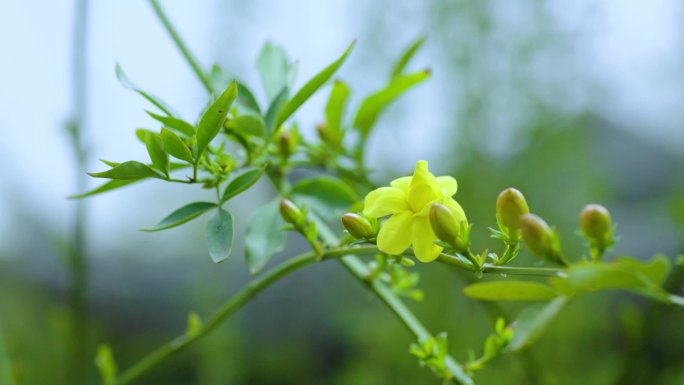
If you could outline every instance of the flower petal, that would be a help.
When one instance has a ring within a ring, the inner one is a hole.
[[[397,255],[402,253],[411,245],[412,233],[413,229],[412,227],[413,217],[411,211],[404,211],[390,217],[382,226],[378,234],[377,243],[378,249],[388,254]]]
[[[408,194],[408,193],[412,178],[411,176],[404,176],[406,177],[401,177],[394,180],[390,182],[390,186],[397,188],[398,188]]]
[[[428,217],[414,217],[412,233],[412,241],[414,253],[417,259],[422,262],[430,262],[435,260],[443,249],[432,242],[437,239],[430,225]]]
[[[400,189],[393,187],[381,187],[370,192],[366,197],[364,203],[364,215],[377,218],[407,210],[408,210],[408,205],[405,193]]]
[[[465,213],[463,209],[454,199],[449,197],[449,198],[444,199],[442,203],[443,204],[452,211],[458,222],[459,221],[467,221],[467,219]]]
[[[428,171],[428,165],[427,161],[421,160],[416,163],[416,165],[411,182],[411,187],[422,184],[426,184],[432,186],[437,187],[436,179],[433,174]]]
[[[437,182],[439,186],[443,196],[447,196],[449,197],[453,196],[456,192],[458,187],[457,182],[453,177],[447,176],[436,177]]]
[[[433,186],[426,184],[417,184],[419,185],[412,184],[409,190],[408,199],[409,205],[414,212],[417,213],[421,212],[427,204],[439,198]]]

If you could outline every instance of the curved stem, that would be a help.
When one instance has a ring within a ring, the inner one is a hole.
[[[209,94],[212,94],[214,91],[206,74],[190,51],[173,26],[157,0],[150,0],[150,1],[155,13],[158,17],[173,40],[176,45],[192,68],[199,79]]]
[[[318,261],[318,257],[312,251],[287,260],[260,277],[252,281],[222,305],[207,321],[199,330],[191,334],[182,334],[158,348],[139,361],[130,368],[122,373],[116,380],[115,384],[122,385],[134,382],[147,372],[171,356],[187,347],[194,342],[211,332],[229,317],[247,303],[259,293],[277,281],[293,272]],[[337,258],[351,254],[366,254],[378,252],[376,247],[359,247],[335,249],[324,252],[322,260]]]

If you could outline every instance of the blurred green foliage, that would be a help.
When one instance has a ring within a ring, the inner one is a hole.
[[[564,243],[566,254],[575,261],[582,253],[576,233],[578,212],[587,201],[598,201],[610,208],[624,240],[617,253],[637,249],[643,259],[662,251],[673,255],[684,251],[684,211],[683,156],[654,149],[609,124],[589,108],[569,111],[561,106],[562,96],[578,82],[590,90],[594,85],[581,78],[556,79],[550,84],[538,76],[531,64],[538,55],[569,57],[571,37],[554,28],[543,2],[527,1],[522,5],[534,27],[530,34],[510,34],[512,26],[498,25],[494,3],[457,1],[425,5],[436,33],[427,40],[443,53],[442,62],[433,64],[448,72],[456,85],[448,96],[460,101],[453,110],[453,140],[443,140],[443,149],[459,155],[443,159],[459,182],[457,198],[475,226],[471,234],[474,244],[484,244],[490,236],[486,228],[495,225],[494,204],[498,192],[512,185],[525,193],[531,209],[557,226]],[[357,281],[326,263],[300,272],[266,292],[209,337],[150,374],[144,383],[213,385],[240,384],[417,384],[437,382],[408,353],[412,338]],[[602,293],[574,299],[534,347],[489,364],[476,378],[478,384],[601,384],[684,384],[684,315],[684,311],[623,293]],[[93,269],[107,269],[113,258],[130,270],[138,270],[132,293],[98,292],[92,295],[88,326],[82,333],[94,358],[98,341],[110,341],[119,367],[125,367],[184,327],[187,310],[207,313],[248,279],[246,272],[215,272],[200,252],[172,268],[139,262],[139,256],[92,249],[92,253],[102,254]],[[26,273],[22,255],[0,260],[0,383],[5,384],[10,371],[20,384],[68,384],[67,361],[69,316],[61,287]],[[499,315],[512,320],[524,305],[480,302],[465,298],[461,288],[476,281],[474,276],[431,265],[419,265],[421,289],[429,300],[410,303],[431,330],[448,331],[451,355],[465,362],[469,347],[481,346]],[[624,164],[635,165],[634,154],[648,154],[658,178],[673,181],[643,193],[639,170],[624,170]],[[647,225],[662,217],[679,233],[679,246],[658,245],[663,227]],[[518,119],[509,125],[503,150],[492,151],[489,145],[508,115]],[[383,6],[374,5],[368,19],[368,34],[359,41],[372,41],[379,27],[372,19],[383,17]],[[684,268],[678,266],[666,285],[671,292],[681,292],[684,282]],[[88,383],[97,383],[94,361],[88,373]],[[505,61],[508,71],[496,72],[495,61]],[[518,258],[526,264],[535,263],[525,252]],[[508,97],[516,102],[497,111]],[[294,250],[290,247],[276,258],[283,258]],[[36,237],[50,237],[47,232],[37,232]],[[630,212],[644,214],[635,221]],[[410,129],[397,122],[395,129]]]

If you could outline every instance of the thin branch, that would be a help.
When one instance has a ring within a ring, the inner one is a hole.
[[[191,334],[182,334],[158,348],[139,361],[120,375],[115,382],[116,385],[122,385],[132,383],[173,355],[186,348],[215,329],[263,290],[293,272],[319,261],[313,252],[309,252],[285,261],[265,274],[253,280],[221,306],[198,331]],[[323,260],[338,258],[350,254],[371,254],[377,251],[374,247],[355,247],[335,249],[324,252]]]
[[[74,214],[72,226],[71,243],[68,255],[68,264],[70,279],[68,299],[71,315],[71,320],[69,365],[70,381],[75,384],[83,383],[88,361],[87,340],[84,336],[84,330],[86,326],[87,308],[86,294],[88,282],[87,275],[86,240],[86,203],[83,199],[74,203]],[[87,166],[87,153],[83,139],[83,135],[87,109],[87,57],[86,53],[87,41],[87,18],[88,4],[87,0],[76,0],[76,12],[74,20],[72,62],[72,96],[73,110],[67,126],[72,151],[76,165],[77,173],[75,177],[76,183],[76,191],[84,191],[88,182],[84,171]]]
[[[153,8],[155,13],[163,24],[166,30],[169,34],[178,48],[181,52],[186,60],[190,65],[200,81],[209,94],[215,93],[205,72],[201,67],[185,43],[181,38],[168,18],[161,6],[158,0],[150,0],[151,5]]]

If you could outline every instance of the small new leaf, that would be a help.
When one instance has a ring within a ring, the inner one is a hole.
[[[303,86],[298,91],[283,107],[279,112],[276,120],[275,129],[283,123],[307,100],[324,84],[328,81],[339,68],[345,60],[355,45],[355,40],[348,47],[342,55],[335,61],[316,75]]]
[[[354,120],[354,125],[359,131],[364,138],[368,135],[380,115],[384,110],[388,106],[402,94],[411,88],[429,78],[430,74],[430,70],[424,70],[415,73],[399,76],[391,80],[387,87],[367,97],[362,103],[358,110]]]
[[[196,146],[194,149],[195,160],[199,159],[206,148],[209,144],[219,132],[229,111],[231,105],[237,96],[237,85],[234,80],[211,106],[205,111],[200,120],[197,127],[196,138]]]
[[[261,168],[247,171],[234,179],[228,184],[222,196],[222,202],[225,202],[250,188],[253,185],[258,181],[263,174],[266,168],[264,164]]]
[[[170,116],[174,115],[171,108],[163,101],[157,97],[144,91],[139,88],[128,78],[119,64],[117,62],[115,70],[117,77],[120,83],[123,87],[131,90],[138,93],[157,107],[166,114]]]
[[[283,88],[287,86],[289,63],[287,56],[284,50],[281,46],[274,44],[270,42],[266,42],[262,47],[257,60],[256,66],[260,76],[268,100],[272,101]]]
[[[176,210],[163,219],[154,227],[140,230],[147,232],[151,232],[163,230],[179,226],[199,216],[212,208],[216,207],[216,204],[211,202],[195,202],[186,205]]]
[[[150,158],[155,168],[164,173],[168,179],[169,171],[169,161],[168,154],[164,150],[161,138],[158,134],[144,130],[138,130],[142,139],[145,144]]]
[[[149,115],[156,120],[161,123],[166,127],[174,129],[183,134],[189,137],[193,136],[195,132],[194,126],[189,123],[177,118],[172,117],[168,116],[161,116],[148,111],[147,110],[148,115]]]
[[[128,161],[123,163],[122,163],[111,169],[103,172],[92,173],[88,173],[91,177],[125,180],[136,180],[146,178],[152,178],[165,179],[164,177],[145,164],[135,161]]]
[[[221,208],[219,208],[215,215],[207,222],[205,229],[205,234],[207,241],[209,253],[214,263],[218,263],[223,261],[228,258],[232,249],[233,241],[233,222],[232,215],[227,211]]]
[[[298,204],[308,207],[327,220],[336,220],[354,204],[358,199],[355,192],[346,184],[336,179],[322,177],[324,178],[308,179],[302,180],[292,187],[291,194]]]
[[[284,223],[279,210],[279,200],[277,199],[257,209],[256,209],[249,219],[245,234],[245,258],[251,274],[258,274],[268,262],[274,254],[282,250],[284,246],[285,238],[284,232],[281,229]]]
[[[568,297],[559,297],[554,300],[544,305],[532,305],[524,309],[515,323],[515,328],[513,336],[507,348],[508,351],[516,351],[522,349],[537,340],[547,328],[551,322],[568,302]]]
[[[175,133],[168,129],[162,128],[160,135],[164,151],[165,151],[170,155],[178,159],[185,161],[189,163],[193,163],[192,153],[189,148]]]
[[[350,89],[343,81],[336,80],[333,85],[328,102],[325,109],[326,123],[327,121],[328,128],[336,132],[340,132],[342,128],[342,123],[344,112],[350,96]]]
[[[401,75],[406,66],[411,59],[420,48],[425,41],[425,37],[420,37],[407,48],[402,55],[395,65],[391,73],[391,80]]]
[[[125,180],[119,179],[115,179],[107,182],[87,192],[81,194],[73,195],[69,196],[68,199],[80,199],[99,194],[116,189],[123,187],[136,182],[141,179],[131,179]]]

